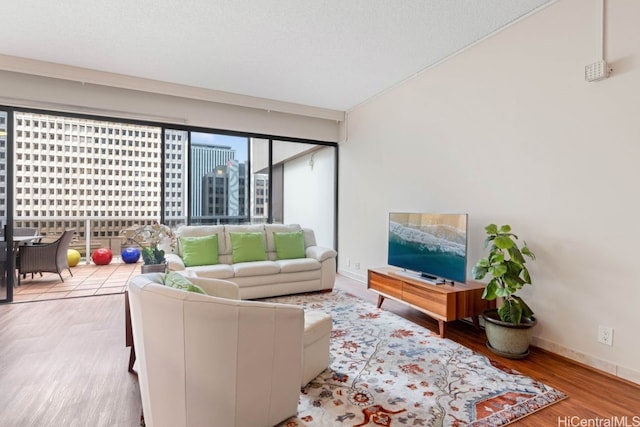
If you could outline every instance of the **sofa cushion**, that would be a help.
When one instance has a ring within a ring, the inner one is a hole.
[[[259,276],[271,275],[280,273],[280,266],[278,263],[271,261],[259,261],[255,262],[249,262],[233,264],[234,273],[235,273],[234,277]]]
[[[301,231],[289,232],[274,232],[273,235],[277,259],[284,259],[305,258],[305,248],[303,232]]]
[[[238,263],[256,261],[263,261],[267,259],[265,249],[263,233],[259,232],[230,232],[230,237],[232,245],[232,254],[233,264]]]
[[[265,224],[264,227],[265,231],[266,243],[266,248],[267,252],[273,252],[275,255],[276,249],[274,238],[274,233],[288,233],[302,230],[302,227],[298,224]]]
[[[181,237],[179,238],[182,249],[182,257],[186,267],[217,264],[219,263],[218,254],[218,234],[213,234],[208,236],[190,237]]]
[[[163,285],[173,288],[189,292],[204,294],[206,295],[206,292],[199,286],[194,284],[190,281],[183,275],[175,272],[169,272],[164,274],[161,280]]]
[[[229,225],[223,225],[224,229],[225,251],[220,253],[220,255],[232,255],[232,250],[231,233],[235,233],[258,232],[264,234],[265,230],[264,224],[233,224]]]
[[[321,266],[320,262],[314,259],[310,258],[298,258],[296,259],[278,260],[274,262],[280,266],[280,272],[285,273],[292,273],[297,272],[319,270]]]
[[[305,310],[304,341],[304,345],[306,346],[314,342],[330,333],[333,325],[331,316],[327,313],[315,310]]]
[[[233,266],[229,264],[218,264],[214,265],[207,265],[192,267],[190,267],[188,271],[194,274],[198,277],[210,278],[217,279],[233,279],[235,272],[234,274]]]
[[[182,256],[182,246],[180,243],[180,237],[197,237],[214,235],[214,234],[218,236],[218,254],[227,253],[225,237],[224,233],[225,229],[225,225],[183,225],[177,229],[175,233],[178,238],[178,246],[177,244],[175,253]]]

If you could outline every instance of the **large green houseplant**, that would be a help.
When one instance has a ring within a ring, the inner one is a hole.
[[[518,236],[512,233],[509,225],[498,226],[493,223],[485,227],[486,234],[485,247],[490,247],[488,256],[481,258],[473,268],[472,273],[476,280],[484,279],[488,274],[491,278],[484,288],[482,298],[488,300],[500,299],[499,308],[483,312],[489,348],[498,353],[508,357],[522,357],[527,355],[531,334],[530,329],[537,323],[532,310],[517,293],[521,289],[527,284],[532,284],[531,277],[526,265],[526,257],[535,261],[535,256],[524,241],[521,247],[517,243]]]

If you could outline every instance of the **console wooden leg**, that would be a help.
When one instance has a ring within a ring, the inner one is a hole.
[[[472,319],[475,329],[479,331],[480,329],[479,317],[477,314],[476,316],[472,316]]]
[[[439,336],[440,338],[444,338],[445,334],[445,321],[441,320],[438,320],[439,330]]]
[[[378,308],[380,308],[384,300],[384,297],[383,296],[379,294],[378,296],[377,307]]]

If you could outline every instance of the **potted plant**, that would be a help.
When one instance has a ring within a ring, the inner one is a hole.
[[[525,284],[532,284],[531,278],[526,265],[526,257],[535,260],[535,254],[530,250],[525,241],[520,248],[516,241],[518,237],[512,233],[509,225],[498,226],[490,223],[485,229],[487,236],[485,242],[485,248],[491,245],[488,256],[480,259],[472,270],[473,277],[477,280],[483,279],[489,274],[492,279],[486,284],[482,298],[488,300],[500,299],[498,308],[487,310],[482,314],[485,321],[485,331],[488,339],[487,346],[496,353],[509,358],[521,358],[527,356],[531,337],[531,329],[537,322],[530,307],[516,294]]]
[[[141,273],[156,272],[162,272],[166,271],[165,251],[159,247],[160,244],[169,241],[172,248],[175,242],[175,236],[168,226],[155,222],[156,223],[140,226],[136,226],[125,229],[119,233],[126,239],[125,243],[133,244],[141,248],[141,253],[144,263],[141,267]]]

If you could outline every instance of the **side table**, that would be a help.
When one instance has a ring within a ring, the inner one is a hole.
[[[133,337],[130,312],[130,307],[128,295],[128,291],[124,291],[125,301],[125,343],[126,347],[130,347],[130,354],[128,367],[128,371],[133,374],[137,375],[137,372],[133,368],[136,359],[135,348]]]

